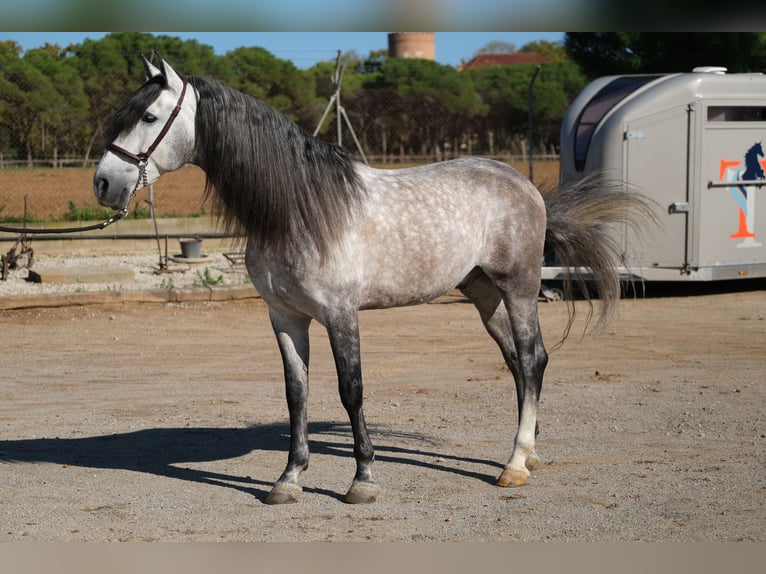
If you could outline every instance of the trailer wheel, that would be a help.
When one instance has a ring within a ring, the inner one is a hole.
[[[563,301],[565,299],[564,292],[562,288],[557,286],[552,286],[544,284],[541,284],[541,293],[544,298],[549,302]]]

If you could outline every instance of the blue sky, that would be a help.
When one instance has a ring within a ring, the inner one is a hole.
[[[294,62],[297,67],[306,69],[319,61],[334,60],[338,50],[349,51],[353,50],[362,56],[367,56],[371,50],[387,49],[387,32],[227,32],[155,32],[185,39],[195,39],[201,43],[212,46],[216,54],[220,55],[241,46],[259,46],[266,49],[278,58]],[[540,40],[563,41],[564,32],[435,32],[436,59],[439,63],[456,66],[464,59],[469,59],[474,56],[477,50],[495,40],[511,43],[518,48],[531,41]],[[24,50],[43,46],[46,42],[63,46],[82,42],[85,38],[98,39],[104,36],[107,32],[0,32],[0,40],[15,40]]]
[[[590,30],[607,14],[614,13],[620,4],[606,0],[324,0],[285,0],[244,2],[240,0],[131,0],[127,2],[95,2],[91,0],[4,0],[0,5],[0,25],[10,30],[130,30],[150,26],[155,29],[239,31],[354,31],[365,30],[480,31]]]

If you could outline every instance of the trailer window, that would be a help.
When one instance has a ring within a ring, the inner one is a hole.
[[[597,126],[607,113],[620,102],[636,90],[659,77],[658,75],[626,76],[617,78],[602,88],[584,107],[577,121],[575,132],[574,152],[575,158],[575,168],[581,172],[584,167],[593,134]]]
[[[766,106],[709,106],[707,109],[707,120],[713,122],[762,122],[766,121]]]

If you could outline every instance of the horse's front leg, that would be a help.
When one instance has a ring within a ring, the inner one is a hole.
[[[369,437],[363,411],[363,389],[357,311],[350,311],[326,323],[336,366],[341,401],[349,416],[353,434],[356,471],[354,479],[344,498],[346,503],[370,503],[375,502],[379,493],[379,488],[372,475],[372,465],[374,458],[374,449]]]
[[[307,415],[309,350],[309,328],[311,319],[307,317],[282,314],[270,309],[270,316],[283,361],[287,401],[290,421],[290,448],[286,468],[266,498],[268,504],[296,503],[302,490],[298,481],[300,474],[308,467],[309,458]]]

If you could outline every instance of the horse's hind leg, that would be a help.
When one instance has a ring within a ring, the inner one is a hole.
[[[514,443],[513,453],[498,481],[500,486],[525,484],[530,470],[534,470],[539,464],[539,458],[535,450],[535,437],[537,430],[537,410],[542,383],[543,372],[547,361],[547,355],[544,348],[537,318],[537,291],[533,296],[514,293],[514,297],[503,297],[495,283],[482,271],[477,269],[460,290],[474,303],[487,330],[498,345],[515,381],[518,402],[519,424]],[[514,309],[514,315],[509,315],[508,308]]]
[[[266,504],[281,504],[297,502],[302,490],[298,481],[300,474],[308,467],[309,457],[307,418],[309,348],[309,331],[310,319],[302,316],[289,316],[270,310],[270,316],[282,357],[284,368],[286,393],[290,422],[290,447],[287,466],[267,497]]]

